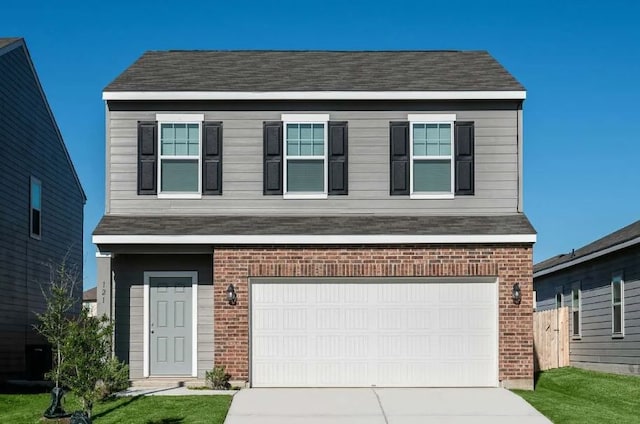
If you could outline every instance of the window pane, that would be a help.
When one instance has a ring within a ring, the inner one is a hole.
[[[577,290],[573,290],[572,293],[572,305],[573,309],[578,309],[579,307],[579,291]]]
[[[286,137],[287,155],[292,156],[324,156],[324,124],[287,124]]]
[[[450,160],[434,160],[430,161],[414,161],[414,192],[451,192],[451,164]]]
[[[38,183],[32,180],[31,185],[31,207],[34,209],[40,210],[41,208],[41,185]]]
[[[622,309],[621,305],[615,305],[613,308],[613,332],[616,333],[621,333],[622,313]]]
[[[579,335],[579,313],[578,311],[574,311],[572,315],[573,317],[573,335]]]
[[[426,127],[426,134],[427,140],[432,141],[438,141],[439,137],[438,124],[427,124]]]
[[[621,299],[621,287],[620,280],[615,281],[615,279],[612,285],[613,289],[613,302],[616,303],[620,303]]]
[[[200,137],[198,124],[161,124],[161,154],[170,156],[178,155],[199,156],[199,145]]]
[[[312,128],[311,124],[300,124],[300,139],[303,140],[312,140]]]
[[[161,192],[198,192],[198,162],[193,160],[163,160],[161,166]]]
[[[556,296],[556,308],[558,308],[562,307],[562,295],[561,293],[557,293]]]
[[[40,211],[37,209],[32,209],[31,214],[32,214],[31,219],[31,223],[32,227],[31,229],[31,233],[35,235],[40,235],[40,229],[41,225],[40,218]]]
[[[287,163],[287,192],[324,192],[324,160],[289,160]]]

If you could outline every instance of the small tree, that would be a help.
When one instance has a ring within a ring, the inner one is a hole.
[[[64,365],[62,375],[62,382],[82,400],[83,411],[90,419],[93,405],[96,401],[109,394],[109,389],[105,393],[105,388],[120,387],[124,384],[128,384],[128,380],[122,381],[128,377],[128,367],[111,356],[111,343],[113,331],[113,323],[105,316],[98,318],[90,316],[87,310],[83,310],[77,320],[70,322],[62,349],[63,355],[66,359]]]
[[[65,360],[62,348],[76,300],[73,294],[78,281],[78,273],[76,267],[67,265],[66,258],[58,265],[49,264],[49,282],[40,287],[46,302],[46,310],[42,313],[35,313],[39,322],[35,327],[36,331],[44,337],[51,346],[53,355],[53,368],[45,376],[54,382],[56,389],[60,387],[62,368]]]

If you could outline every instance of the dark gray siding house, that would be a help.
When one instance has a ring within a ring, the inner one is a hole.
[[[37,76],[24,40],[20,38],[0,38],[0,150],[3,154],[0,169],[0,238],[0,352],[0,381],[11,378],[41,378],[41,372],[47,369],[47,350],[42,339],[32,330],[36,320],[35,312],[41,312],[45,306],[40,286],[49,280],[49,264],[58,264],[66,257],[68,263],[78,267],[80,285],[76,288],[79,310],[82,291],[82,268],[83,206],[86,199],[70,158]]]
[[[570,253],[562,254],[534,265],[534,286],[537,297],[537,311],[566,306],[570,308],[570,363],[574,366],[609,372],[640,375],[640,220]]]

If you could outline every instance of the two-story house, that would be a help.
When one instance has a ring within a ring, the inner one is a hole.
[[[532,247],[537,235],[522,211],[523,86],[485,51],[155,51],[146,53],[105,88],[106,114],[107,184],[106,213],[92,236],[98,248],[98,312],[116,317],[116,354],[129,363],[133,381],[163,377],[200,378],[214,366],[223,366],[235,381],[248,382],[252,387],[485,386],[532,387]]]
[[[76,312],[80,312],[82,289],[83,242],[83,209],[86,198],[39,80],[25,42],[22,38],[0,38],[0,149],[2,160],[0,167],[0,282],[0,383],[7,379],[43,378],[43,373],[49,370],[51,354],[45,340],[32,328],[37,322],[36,314],[44,311],[46,303],[43,293],[52,276],[50,271],[64,261],[69,270],[75,267],[78,274],[78,286],[74,288],[73,295],[77,300]]]

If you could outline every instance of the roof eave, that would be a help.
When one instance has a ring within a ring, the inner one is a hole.
[[[629,247],[640,244],[640,236],[632,239],[586,255],[575,258],[566,262],[562,263],[534,272],[533,277],[535,278],[540,277],[586,262]]]
[[[249,92],[231,91],[112,91],[104,90],[102,100],[125,101],[190,100],[522,100],[526,99],[526,90],[507,91],[502,90],[468,91],[281,91],[261,92],[253,91]]]

